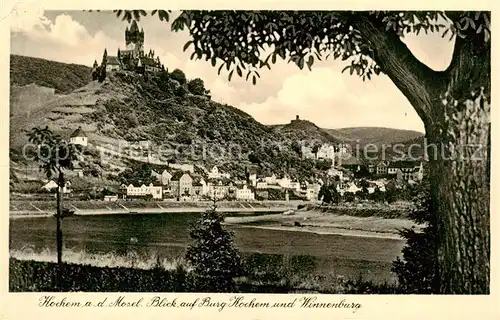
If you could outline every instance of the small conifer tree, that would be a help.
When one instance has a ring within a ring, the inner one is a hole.
[[[193,243],[188,249],[186,255],[186,260],[193,267],[193,271],[197,281],[196,289],[201,292],[232,292],[235,288],[234,278],[241,276],[243,273],[242,261],[240,255],[233,242],[233,233],[223,228],[222,223],[224,219],[222,215],[217,212],[215,204],[202,214],[201,218],[191,231],[189,236],[193,239]]]

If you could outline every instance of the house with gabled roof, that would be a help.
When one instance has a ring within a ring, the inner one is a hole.
[[[88,138],[86,134],[83,130],[81,126],[80,126],[71,134],[70,139],[70,144],[79,145],[86,147],[88,144]]]

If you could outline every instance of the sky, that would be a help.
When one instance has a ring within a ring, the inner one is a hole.
[[[227,73],[217,74],[218,66],[214,67],[208,62],[190,60],[191,51],[183,52],[183,45],[190,39],[189,32],[171,32],[170,24],[153,17],[143,17],[138,25],[145,30],[145,50],[153,49],[168,70],[178,68],[184,71],[188,79],[199,78],[204,80],[206,88],[211,90],[213,100],[231,105],[248,113],[263,124],[286,124],[297,115],[302,119],[311,121],[322,128],[367,127],[374,126],[424,131],[424,125],[406,98],[384,74],[365,82],[358,77],[340,73],[346,63],[332,59],[315,62],[310,72],[307,68],[301,70],[293,64],[280,60],[270,71],[266,68],[260,71],[261,77],[254,86],[251,81],[235,76],[228,82]],[[116,55],[117,49],[126,47],[124,32],[128,23],[116,18],[113,12],[47,11],[32,5],[24,7],[19,6],[11,13],[11,53],[16,54],[91,66],[96,59],[100,64],[105,47],[110,55]],[[408,35],[403,40],[417,58],[434,70],[444,70],[450,63],[454,43],[435,34]]]

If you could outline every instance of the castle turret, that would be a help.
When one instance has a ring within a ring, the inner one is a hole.
[[[105,47],[102,60],[101,65],[106,65],[107,61],[107,50]]]

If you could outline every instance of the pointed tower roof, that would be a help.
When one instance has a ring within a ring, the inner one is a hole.
[[[134,20],[131,25],[130,32],[134,32],[139,31],[138,28],[138,26],[136,20]]]

